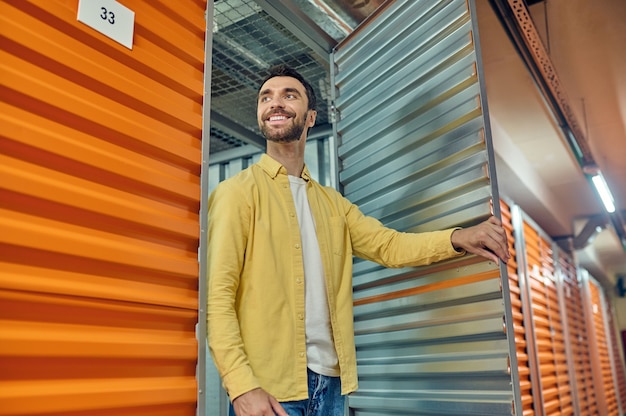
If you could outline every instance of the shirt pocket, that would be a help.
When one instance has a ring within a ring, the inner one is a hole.
[[[336,216],[334,217],[330,217],[329,222],[330,227],[329,232],[330,236],[331,252],[334,256],[338,256],[342,259],[352,255],[352,251],[349,234],[344,216]]]

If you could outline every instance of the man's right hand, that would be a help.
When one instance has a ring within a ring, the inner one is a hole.
[[[241,395],[232,401],[236,416],[289,416],[275,398],[260,388],[257,388]]]

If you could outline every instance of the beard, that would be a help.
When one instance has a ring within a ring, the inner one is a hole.
[[[292,123],[290,126],[279,129],[272,128],[263,123],[259,126],[262,134],[266,140],[278,143],[287,143],[299,141],[305,128],[305,120],[307,112],[304,117],[300,118],[296,117],[291,119]]]

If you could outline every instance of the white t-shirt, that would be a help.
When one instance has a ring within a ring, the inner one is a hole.
[[[305,297],[307,365],[312,371],[325,376],[339,376],[338,360],[333,340],[322,261],[315,229],[315,225],[306,193],[306,183],[304,179],[289,175],[290,184],[299,223],[302,247],[305,282]]]

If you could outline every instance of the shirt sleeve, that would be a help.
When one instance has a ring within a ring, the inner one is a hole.
[[[259,382],[254,375],[245,352],[236,310],[236,298],[246,247],[251,209],[242,191],[227,181],[218,185],[209,198],[208,207],[208,276],[207,321],[209,348],[226,390],[232,400],[241,395],[260,386]]]
[[[402,232],[385,227],[380,221],[372,217],[366,216],[361,212],[357,206],[345,200],[346,215],[353,251],[356,256],[362,258],[376,262],[384,266],[393,268],[426,265],[464,255],[466,251],[456,251],[450,240],[451,234],[459,228],[453,228],[437,231],[416,233]]]

